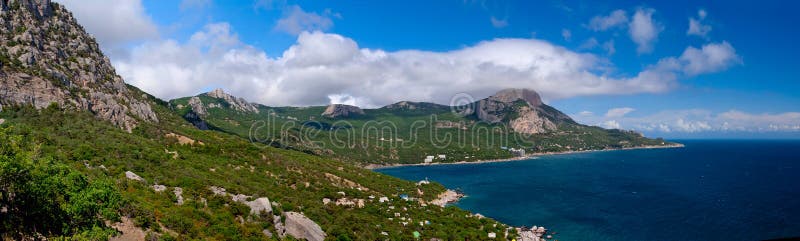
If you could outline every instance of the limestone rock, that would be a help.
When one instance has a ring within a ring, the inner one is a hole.
[[[285,228],[281,220],[281,216],[277,215],[273,216],[273,221],[276,232],[281,239],[285,237]]]
[[[263,213],[268,213],[268,214],[272,213],[272,207],[270,202],[268,198],[264,197],[260,197],[253,201],[245,202],[246,205],[250,207],[251,211],[250,213],[253,214],[257,215]]]
[[[562,123],[574,123],[574,121],[567,115],[543,103],[538,93],[532,90],[526,89],[506,89],[498,92],[494,95],[463,108],[462,109],[461,115],[475,115],[479,120],[490,123],[505,123],[509,125],[509,128],[518,133],[533,134],[550,132],[558,129],[558,125]]]
[[[139,181],[143,181],[145,180],[136,174],[130,171],[126,171],[125,174],[126,178],[132,180]]]
[[[194,96],[196,97],[191,97],[188,102],[188,104],[191,108],[193,112],[201,116],[204,116],[208,114],[206,109],[199,97]]]
[[[247,102],[244,98],[238,98],[231,95],[218,88],[210,92],[205,93],[210,97],[221,99],[228,103],[230,107],[236,110],[246,112],[250,112],[259,113],[258,107],[255,104]]]
[[[184,203],[184,199],[182,195],[183,191],[183,189],[179,187],[175,187],[173,190],[173,193],[176,197],[176,201],[177,205],[181,205]]]
[[[116,73],[108,58],[104,56],[94,38],[84,31],[72,14],[59,4],[44,0],[3,0],[0,9],[0,35],[7,37],[0,38],[0,55],[9,60],[0,64],[0,105],[30,105],[36,108],[44,108],[54,103],[64,108],[72,108],[89,111],[97,117],[108,121],[129,132],[142,122],[158,122],[158,118],[150,105],[150,98],[134,87],[128,87]]]
[[[321,115],[323,116],[331,118],[348,117],[352,117],[365,114],[363,110],[358,107],[354,106],[347,105],[341,104],[330,104]]]
[[[5,119],[0,118],[0,125],[2,125],[5,121]]]
[[[155,192],[161,192],[166,190],[167,188],[166,186],[162,185],[160,185],[156,184],[151,187],[153,188]]]
[[[322,241],[325,239],[326,235],[318,224],[317,224],[312,220],[300,213],[294,212],[285,212],[286,219],[285,220],[285,234],[291,235],[295,238],[300,239],[305,239],[311,241]]]

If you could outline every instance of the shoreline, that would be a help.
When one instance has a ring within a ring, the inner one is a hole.
[[[411,166],[424,166],[447,165],[479,164],[487,163],[506,162],[518,161],[534,159],[541,156],[573,154],[612,151],[647,149],[681,148],[686,146],[678,142],[673,144],[665,145],[655,145],[632,147],[619,148],[595,150],[568,151],[556,152],[549,152],[535,153],[528,155],[519,157],[495,159],[471,161],[464,161],[441,163],[443,162],[429,163],[396,164],[383,165],[377,164],[370,164],[362,167],[369,170],[376,170],[381,169],[402,167]]]

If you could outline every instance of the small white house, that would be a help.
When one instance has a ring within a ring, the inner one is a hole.
[[[382,197],[378,199],[380,200],[379,201],[380,203],[387,202],[389,201],[388,197]]]
[[[496,233],[492,232],[488,233],[488,238],[493,239],[497,238],[496,237]]]
[[[426,156],[425,160],[424,158],[424,163],[432,163],[434,158],[434,156]]]
[[[439,154],[438,157],[438,159],[446,159],[446,155],[442,154]]]

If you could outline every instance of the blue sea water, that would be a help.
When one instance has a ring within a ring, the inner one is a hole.
[[[386,174],[414,181],[427,178],[440,183],[451,189],[459,189],[469,195],[455,205],[514,226],[544,226],[555,232],[555,238],[559,240],[755,240],[800,236],[800,141],[728,140],[685,140],[685,148],[627,150],[544,156],[532,160],[476,164],[402,167],[377,170]]]

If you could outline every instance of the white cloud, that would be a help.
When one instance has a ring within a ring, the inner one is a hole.
[[[615,108],[609,109],[605,115],[606,118],[617,118],[622,117],[631,112],[635,111],[635,109],[633,108],[627,107],[624,107],[620,108]]]
[[[304,31],[324,31],[329,29],[333,26],[333,22],[330,16],[338,16],[338,14],[333,14],[330,10],[326,10],[323,14],[319,14],[312,12],[305,12],[303,9],[296,5],[292,5],[285,10],[284,17],[278,20],[274,28],[275,30],[285,32],[293,35],[297,35]]]
[[[663,31],[663,26],[653,19],[654,9],[648,8],[640,8],[635,12],[629,25],[629,33],[631,38],[637,45],[637,53],[650,53],[653,49],[653,45],[661,31]]]
[[[705,18],[707,16],[707,12],[704,10],[698,10],[698,19],[691,17],[689,19],[689,27],[686,33],[688,35],[693,35],[708,39],[707,35],[713,28],[709,25],[705,24],[702,22]]]
[[[607,129],[620,129],[620,124],[616,121],[612,120],[608,120],[608,121],[603,122],[600,126]]]
[[[572,34],[570,30],[566,29],[562,29],[561,36],[562,34],[562,36],[566,41],[570,41],[572,36]]]
[[[597,31],[604,31],[615,27],[624,26],[628,21],[627,13],[623,10],[616,10],[612,12],[607,16],[596,16],[591,19],[589,23],[586,27],[592,30]]]
[[[143,40],[154,39],[158,37],[158,30],[150,16],[145,13],[145,10],[140,0],[119,0],[115,1],[101,0],[57,0],[73,13],[80,24],[85,27],[87,31],[95,37],[100,44],[106,50],[122,47],[127,44]]]
[[[596,125],[606,128],[630,129],[638,131],[662,133],[687,133],[710,132],[800,132],[800,112],[787,112],[774,114],[766,113],[756,114],[735,110],[717,113],[701,109],[691,109],[687,110],[667,110],[640,117],[614,117],[577,114],[573,117],[580,123],[597,123]]]
[[[493,27],[498,28],[503,28],[508,26],[508,22],[507,19],[497,19],[496,17],[492,16],[490,19],[490,21]]]
[[[727,42],[725,41],[721,43],[712,43],[704,45],[699,49],[692,47],[687,48],[680,57],[681,61],[685,62],[684,72],[689,75],[696,75],[724,70],[733,65],[740,64],[742,63],[741,57],[737,56],[735,49]]]
[[[113,61],[119,73],[130,83],[161,98],[168,99],[196,94],[204,89],[222,87],[236,95],[267,105],[315,105],[326,104],[332,101],[349,102],[351,97],[354,104],[364,107],[375,107],[403,100],[448,103],[450,97],[459,92],[471,93],[477,98],[483,98],[502,88],[534,88],[548,99],[555,99],[591,95],[648,93],[663,92],[676,85],[676,75],[660,65],[652,66],[632,77],[619,77],[607,76],[608,61],[591,54],[577,53],[545,41],[534,39],[494,39],[456,50],[444,52],[405,50],[392,52],[362,48],[352,39],[340,35],[317,32],[302,32],[295,43],[279,57],[269,57],[261,50],[240,42],[227,23],[208,25],[184,43],[173,40],[153,41],[134,48],[129,58]]]

